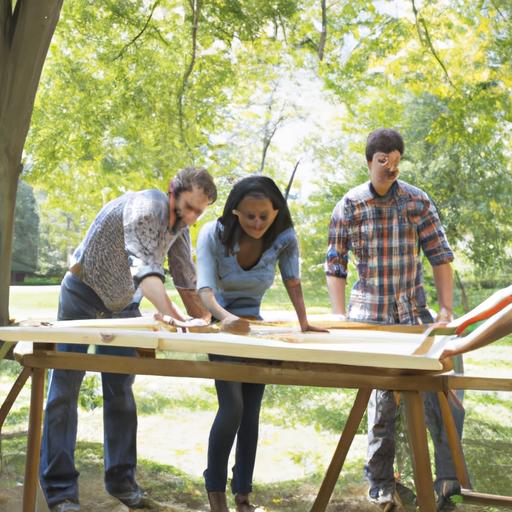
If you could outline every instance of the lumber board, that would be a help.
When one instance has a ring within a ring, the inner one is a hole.
[[[437,358],[451,337],[436,337],[432,347],[427,355],[412,355],[418,343],[423,339],[423,334],[414,334],[378,331],[358,330],[332,330],[326,333],[292,331],[283,327],[268,327],[254,328],[249,337],[225,333],[176,333],[165,331],[134,331],[129,329],[69,327],[0,327],[0,339],[11,341],[23,340],[38,343],[76,343],[133,347],[175,352],[196,353],[205,353],[239,357],[288,361],[295,361],[431,371],[436,372],[442,371],[443,367]]]
[[[112,318],[88,319],[45,322],[34,320],[27,320],[19,322],[16,326],[21,327],[86,327],[115,328],[146,331],[144,330],[150,330],[154,331],[165,330],[171,332],[177,332],[180,328],[147,316],[128,318]],[[202,326],[191,326],[185,329],[190,332],[219,332],[219,327],[213,324]]]

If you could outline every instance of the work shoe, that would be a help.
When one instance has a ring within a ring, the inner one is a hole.
[[[147,493],[142,490],[140,487],[131,491],[120,493],[109,493],[114,497],[120,501],[126,506],[131,509],[138,509],[151,508],[153,504]]]
[[[416,496],[413,490],[407,487],[401,483],[397,481],[395,485],[396,485],[396,492],[400,499],[403,505],[416,505]]]
[[[440,485],[436,485],[438,497],[436,505],[438,511],[446,511],[453,510],[457,504],[451,498],[455,496],[461,495],[461,487],[458,481],[453,479],[454,480],[441,480]]]
[[[251,505],[249,501],[249,494],[235,494],[235,498],[236,510],[238,512],[254,512],[256,509],[256,507]]]
[[[80,504],[69,500],[64,501],[50,507],[50,512],[75,512],[80,511]]]
[[[373,503],[377,505],[385,512],[390,512],[394,509],[396,504],[395,497],[395,489],[392,487],[382,488],[374,487],[369,490],[368,500]]]
[[[226,499],[226,493],[219,491],[208,492],[208,498],[210,506],[210,512],[229,512]]]

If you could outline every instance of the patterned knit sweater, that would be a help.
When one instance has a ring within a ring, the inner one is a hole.
[[[189,229],[183,225],[175,225],[172,230],[168,228],[169,216],[169,205],[167,195],[159,190],[145,190],[138,192],[129,192],[105,205],[95,218],[83,240],[73,255],[72,267],[78,268],[78,277],[95,291],[108,309],[114,312],[120,311],[133,302],[135,292],[141,280],[150,275],[156,275],[165,280],[163,264],[169,248],[171,274],[176,285],[185,288],[195,288],[195,269],[191,259]]]

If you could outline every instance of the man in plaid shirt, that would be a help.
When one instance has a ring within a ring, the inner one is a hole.
[[[399,133],[390,129],[378,129],[368,136],[366,152],[370,181],[350,190],[334,208],[329,228],[329,242],[325,266],[328,288],[334,314],[346,315],[345,297],[348,257],[350,250],[355,257],[359,279],[352,289],[347,316],[350,320],[391,324],[422,324],[420,312],[426,305],[422,283],[421,248],[432,266],[440,309],[436,320],[446,322],[452,320],[452,299],[453,277],[451,265],[453,257],[436,209],[426,193],[418,188],[398,180],[400,160],[404,150],[403,140]],[[368,406],[368,460],[365,471],[370,484],[369,496],[371,500],[384,506],[394,501],[395,483],[393,468],[395,449],[395,422],[397,409],[392,390],[374,390]],[[450,495],[460,494],[460,486],[457,480],[436,396],[428,392],[425,401],[427,421],[435,446],[436,477],[435,488],[438,494],[440,508],[449,502]],[[462,432],[463,409],[452,406],[460,436]]]

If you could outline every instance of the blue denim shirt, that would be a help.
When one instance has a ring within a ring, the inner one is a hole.
[[[283,280],[300,278],[298,242],[294,229],[289,228],[278,235],[271,246],[261,256],[260,260],[250,270],[245,270],[239,265],[236,255],[240,247],[235,243],[234,254],[226,254],[226,248],[221,242],[219,235],[222,225],[217,221],[213,221],[203,226],[199,234],[197,244],[197,289],[212,288],[217,300],[223,308],[238,316],[259,316],[261,302],[264,294],[274,281],[276,265],[278,263]]]

